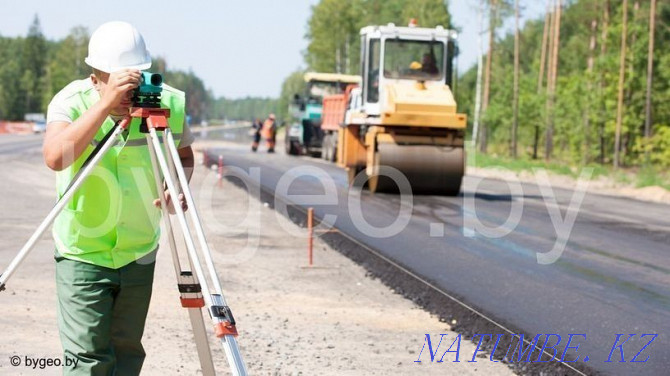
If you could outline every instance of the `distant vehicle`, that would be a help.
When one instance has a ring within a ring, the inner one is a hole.
[[[46,118],[44,113],[26,113],[24,116],[24,121],[32,123],[32,131],[36,134],[45,132],[46,128]]]
[[[343,94],[336,94],[328,96],[323,99],[322,119],[321,128],[324,134],[322,144],[322,150],[321,155],[322,159],[332,162],[336,162],[337,156],[338,133],[341,127],[345,124],[349,124],[350,118],[345,115],[352,112],[346,110],[361,107],[361,88],[355,84],[349,84]]]
[[[42,122],[44,121],[40,122],[34,122],[32,127],[33,133],[37,134],[44,133],[46,130],[46,122]]]
[[[307,84],[305,92],[301,95],[296,93],[289,107],[289,112],[293,120],[287,131],[285,138],[286,153],[292,155],[306,154],[315,155],[321,155],[324,135],[321,125],[323,98],[330,95],[343,93],[348,85],[360,83],[360,76],[328,73],[321,73],[309,72],[304,75],[304,79]]]

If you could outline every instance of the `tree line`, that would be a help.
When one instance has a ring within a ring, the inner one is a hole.
[[[670,51],[662,47],[670,40],[670,1],[664,0],[572,0],[544,0],[546,12],[544,17],[527,22],[523,28],[499,38],[495,33],[504,17],[517,17],[527,0],[486,0],[484,11],[489,18],[488,48],[482,81],[483,92],[480,98],[480,123],[476,139],[480,151],[520,158],[555,160],[573,165],[610,164],[614,167],[652,164],[665,167],[670,166],[670,111],[666,105],[670,95]],[[460,108],[467,111],[471,120],[475,117],[477,70],[473,67],[461,77],[458,96]]]
[[[26,36],[13,38],[0,36],[0,120],[22,121],[26,113],[46,113],[47,106],[55,94],[73,80],[82,79],[91,74],[91,68],[83,62],[88,50],[89,32],[87,28],[79,26],[72,28],[64,39],[56,41],[48,40],[42,33],[38,16],[35,16]],[[152,71],[164,73],[164,82],[187,93],[187,113],[195,124],[206,119],[228,119],[247,120],[259,116],[264,117],[276,110],[276,100],[264,98],[247,98],[232,100],[224,98],[216,98],[201,79],[194,72],[169,69],[166,60],[157,56],[153,60]]]
[[[269,114],[277,112],[278,108],[277,106],[278,102],[276,98],[270,98],[252,97],[248,96],[244,98],[235,99],[219,98],[211,103],[210,109],[211,115],[213,119],[228,119],[252,121],[256,119],[264,120]]]

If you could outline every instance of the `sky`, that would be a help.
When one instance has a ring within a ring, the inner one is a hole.
[[[304,68],[303,53],[307,46],[305,38],[307,22],[312,8],[319,0],[222,0],[216,1],[194,0],[185,1],[169,0],[154,2],[119,0],[105,2],[85,0],[24,0],[18,1],[0,0],[0,35],[7,37],[25,36],[35,15],[39,17],[43,34],[50,40],[64,39],[74,26],[86,26],[91,33],[101,24],[108,21],[119,20],[130,22],[141,32],[152,55],[165,57],[169,69],[192,70],[217,97],[238,98],[248,96],[278,97],[283,79],[296,69]],[[449,6],[454,25],[461,29],[459,40],[461,54],[458,59],[459,73],[476,64],[478,53],[478,31],[477,0],[449,0]],[[540,17],[544,11],[544,0],[522,0],[522,20]],[[513,21],[506,24],[501,33],[511,30]]]

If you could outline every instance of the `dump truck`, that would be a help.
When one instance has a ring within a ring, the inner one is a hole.
[[[361,85],[334,96],[324,98],[324,129],[335,129],[337,140],[330,149],[335,153],[337,164],[347,171],[349,182],[354,185],[359,179],[366,182],[370,192],[396,192],[408,181],[413,193],[426,194],[455,195],[459,193],[465,167],[464,138],[467,118],[465,114],[457,113],[456,104],[451,88],[454,77],[454,59],[457,51],[456,32],[438,26],[434,28],[402,27],[389,24],[385,26],[368,26],[361,29]],[[407,180],[397,176],[398,170]]]
[[[296,93],[288,108],[293,119],[287,131],[285,138],[286,154],[293,155],[307,154],[315,156],[321,154],[324,133],[321,128],[322,106],[323,98],[329,95],[342,93],[348,85],[360,83],[360,77],[356,75],[350,75],[327,73],[308,72],[303,76],[306,83],[305,92],[301,95]]]
[[[324,98],[323,102],[322,119],[321,128],[323,132],[322,151],[321,155],[324,160],[332,162],[337,162],[337,153],[338,133],[340,128],[345,122],[345,117],[348,109],[351,107],[349,102],[353,95],[360,91],[359,85],[355,84],[349,84],[346,88],[344,93],[331,95]],[[357,98],[361,97],[358,94]]]

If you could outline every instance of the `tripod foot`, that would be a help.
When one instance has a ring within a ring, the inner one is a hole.
[[[3,283],[1,284],[0,285],[0,292],[5,290],[5,284]],[[0,275],[1,277],[1,273]]]

